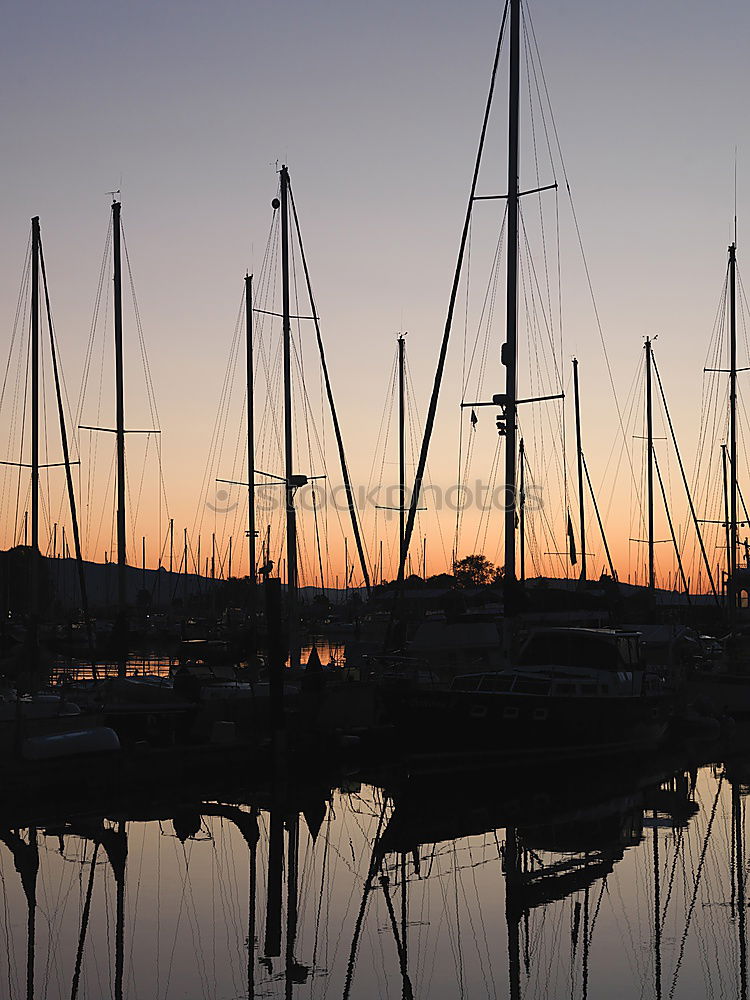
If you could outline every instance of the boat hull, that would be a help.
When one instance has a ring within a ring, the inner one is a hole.
[[[491,753],[514,757],[559,754],[572,757],[615,752],[657,745],[665,736],[671,715],[672,701],[668,696],[576,697],[552,696],[538,697],[508,692],[471,691],[432,689],[395,692],[386,700],[390,717],[397,729],[402,749],[411,754],[482,754]]]

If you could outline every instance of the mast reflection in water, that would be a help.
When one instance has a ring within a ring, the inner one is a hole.
[[[433,774],[375,784],[234,793],[218,801],[183,792],[161,802],[101,802],[98,811],[3,806],[1,834],[0,980],[3,997],[41,997],[371,997],[666,997],[746,997],[746,780],[742,762],[691,769],[684,761],[652,759],[639,763],[539,776],[496,770],[466,775]]]

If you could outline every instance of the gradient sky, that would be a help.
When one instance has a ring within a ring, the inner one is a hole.
[[[289,164],[355,482],[367,481],[398,331],[407,329],[417,405],[424,414],[441,335],[502,5],[498,4],[318,2],[118,4],[72,0],[67,3],[9,3],[4,10],[0,71],[3,238],[0,242],[0,303],[8,344],[31,215],[41,217],[57,330],[72,396],[76,397],[95,295],[112,189],[121,188],[127,238],[161,417],[166,484],[176,526],[193,523],[245,270],[259,269],[280,162]],[[747,133],[749,7],[739,2],[608,5],[581,0],[564,5],[535,0],[531,10],[621,407],[640,358],[644,335],[658,335],[658,358],[684,449],[691,460],[699,429],[702,370],[721,289],[732,230],[735,146],[740,269],[750,186]],[[566,382],[570,356],[581,359],[586,450],[593,479],[599,482],[622,578],[633,571],[631,499],[629,479],[604,478],[619,424],[581,264],[568,229],[564,280]],[[455,479],[459,340],[451,357],[431,463],[433,478],[447,485]],[[502,113],[485,174],[506,187]],[[497,437],[489,410],[482,412],[476,443],[489,465]],[[130,427],[150,420],[132,373],[128,383]],[[435,541],[428,570],[443,569]],[[157,534],[146,518],[136,534]],[[592,541],[598,573],[601,547]]]

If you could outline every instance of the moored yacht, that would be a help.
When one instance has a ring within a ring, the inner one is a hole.
[[[388,700],[388,711],[399,730],[405,750],[411,755],[495,753],[510,756],[561,754],[568,756],[618,752],[656,744],[665,736],[674,703],[661,678],[649,670],[643,662],[638,633],[606,629],[574,629],[555,628],[537,630],[525,642],[512,668],[457,675],[449,686],[415,686],[409,691],[399,690]]]

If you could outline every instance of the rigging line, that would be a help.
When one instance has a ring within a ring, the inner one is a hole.
[[[713,594],[717,604],[720,603],[708,558],[706,552],[691,495],[687,482],[681,457],[677,443],[672,421],[667,404],[663,385],[657,365],[652,352],[652,367],[656,376],[668,424],[678,461],[696,531],[698,535],[700,546]]]
[[[543,68],[534,30],[531,14],[528,4],[522,3],[522,21],[526,45],[527,65],[527,76],[529,71],[529,65],[533,76],[546,143],[550,167],[552,171],[555,188],[557,188],[557,175],[545,110],[542,94],[539,84],[539,75],[543,75]],[[530,37],[534,44],[532,48],[530,42]],[[534,51],[536,51],[537,59],[534,59]],[[537,74],[537,63],[539,70]],[[549,106],[549,98],[547,94]]]
[[[404,543],[399,559],[398,586],[395,599],[403,585],[405,563],[413,529],[434,422],[450,336],[472,212],[493,98],[501,48],[508,14],[508,0],[506,0],[494,58],[489,89],[485,109],[457,260],[435,378],[425,425],[423,439],[405,531]]]
[[[605,340],[598,307],[594,293],[587,257],[584,250],[582,236],[572,196],[572,192],[563,155],[556,122],[552,111],[552,107],[543,67],[539,59],[539,68],[545,95],[550,112],[550,117],[556,144],[570,205],[577,238],[593,308],[597,328],[604,355],[609,380],[613,395],[618,416],[620,431],[622,435],[631,475],[634,480],[635,476],[629,448],[627,446],[626,433]],[[529,16],[529,23],[536,53],[539,57],[539,51],[532,20]]]
[[[738,267],[736,267],[735,274],[739,291],[738,300],[738,311],[741,322],[745,347],[746,356],[750,356],[750,344],[748,341],[747,314],[750,307],[742,278]]]
[[[50,346],[58,409],[58,416],[65,467],[69,504],[74,540],[75,555],[77,564],[81,599],[86,622],[89,643],[89,647],[94,648],[89,617],[85,574],[83,566],[77,513],[71,468],[63,402],[60,384],[57,353],[47,280],[46,269],[41,236],[39,236],[39,253],[50,339]]]
[[[707,382],[707,374],[704,373],[703,383],[702,408],[699,442],[694,465],[693,481],[707,505],[711,480],[712,456],[709,450],[708,468],[704,488],[700,489],[699,473],[707,442],[716,440],[718,436],[718,428],[721,418],[719,414],[720,380],[714,377]],[[713,345],[713,355],[706,366],[717,368],[721,366],[721,350],[722,352],[728,285],[728,272],[725,279],[717,315],[714,326]],[[728,422],[728,388],[724,398],[722,434],[726,434]],[[709,421],[707,414],[713,409],[713,420]],[[709,388],[707,393],[705,388],[708,383]]]
[[[532,97],[531,78],[533,74],[538,95],[541,98],[538,92],[538,84],[535,73],[529,73],[529,67],[533,69],[526,17],[522,17],[522,22],[524,41],[524,49],[526,56],[526,75],[529,104],[529,118],[531,130],[537,188],[541,188],[542,184],[540,172],[536,138],[536,122],[533,110],[534,105]],[[552,322],[552,309],[546,237],[542,207],[542,193],[540,189],[537,195],[537,199],[544,266],[547,297],[547,306],[550,322]],[[522,3],[522,13],[526,11]],[[542,106],[540,98],[540,111]]]
[[[71,989],[71,1000],[76,1000],[77,995],[86,934],[89,918],[94,881],[96,866],[96,860],[100,842],[96,841],[94,846],[82,917],[73,978]]]
[[[297,317],[296,324],[296,337],[293,341],[293,347],[301,384],[304,390],[305,405],[302,410],[307,448],[307,457],[308,467],[313,475],[316,471],[313,457],[310,432],[310,419],[312,411],[312,405],[307,390],[307,382],[305,374],[301,321]],[[291,257],[292,280],[294,289],[295,315],[300,317],[299,291],[297,280],[297,268],[296,255],[292,252]],[[309,556],[306,533],[302,536],[306,563],[304,576],[308,574],[314,585],[315,573],[314,562]],[[298,462],[301,449],[300,435],[295,435],[296,439]],[[319,548],[319,537],[317,533],[317,510],[314,515],[316,540]],[[324,453],[316,432],[316,436],[324,467],[325,463]],[[310,571],[312,562],[312,574]]]
[[[407,401],[409,416],[409,428],[411,452],[410,457],[412,461],[417,449],[416,442],[415,428],[421,423],[411,369],[408,359],[408,355],[405,351],[405,377],[407,392]],[[436,516],[436,523],[444,558],[447,564],[448,556],[440,518]],[[429,464],[426,465],[427,489],[434,487],[431,475]],[[421,517],[418,523],[421,525]]]
[[[507,204],[506,202],[499,230],[494,253],[488,276],[481,308],[477,322],[477,331],[475,335],[468,363],[467,376],[462,382],[462,402],[465,398],[469,375],[473,369],[480,336],[484,328],[483,352],[482,357],[486,359],[487,345],[493,320],[499,280],[507,217]],[[479,390],[481,383],[477,381],[477,398],[479,398]]]
[[[467,236],[466,271],[464,310],[464,326],[462,344],[461,378],[462,394],[460,402],[465,403],[466,367],[466,355],[468,331],[468,324],[471,278],[472,225],[470,219],[469,231]],[[459,482],[461,481],[462,447],[463,443],[463,422],[459,421],[459,430],[458,454],[457,463],[457,474]],[[453,551],[453,560],[455,564],[459,532],[459,517],[460,513],[457,509]]]
[[[0,412],[2,409],[10,370],[19,329],[22,331],[21,340],[25,329],[25,321],[28,298],[28,289],[30,281],[31,247],[31,235],[29,235],[25,255],[15,313],[10,344],[0,394]],[[3,477],[2,498],[0,502],[4,511],[5,505],[6,485],[8,474],[12,471],[8,468],[3,468]],[[16,411],[14,406],[11,412],[10,432],[12,436],[15,426],[15,415]],[[16,379],[14,397],[17,398],[17,391],[18,379]],[[22,345],[19,351],[19,368],[22,355]],[[20,322],[22,315],[24,319]]]
[[[146,437],[143,462],[141,468],[141,473],[138,487],[138,491],[135,506],[131,517],[134,533],[135,531],[140,508],[140,503],[142,499],[142,494],[149,449],[152,436],[149,432]],[[159,529],[162,527],[159,524]]]
[[[505,202],[502,220],[489,273],[468,368],[470,373],[474,366],[480,335],[484,329],[475,392],[475,399],[482,397],[491,337],[493,327],[505,229],[507,217],[507,202]],[[466,482],[475,447],[475,435],[471,434],[463,469],[463,477],[459,466],[459,482]],[[463,522],[463,512],[459,506],[457,513],[457,536],[455,540],[455,547],[458,552]],[[462,400],[464,400],[468,381],[468,373],[462,384]]]
[[[393,905],[388,888],[389,880],[387,873],[383,872],[380,877],[380,883],[383,894],[396,947],[403,984],[403,1000],[413,1000],[413,990],[406,963],[405,944],[400,935]]]
[[[135,286],[124,229],[121,222],[122,239],[134,312],[136,323],[147,391],[147,395],[151,417],[157,430],[161,427],[153,380],[138,303],[135,291]]]
[[[27,342],[26,363],[26,377],[24,381],[23,402],[22,410],[21,431],[19,450],[19,464],[22,460],[23,456],[23,445],[25,434],[29,377],[31,358],[31,337],[30,335]],[[18,528],[21,479],[21,471],[19,468],[17,487],[15,521],[16,526],[15,531],[17,538]]]
[[[343,1000],[348,1000],[350,994],[358,945],[368,899],[371,888],[371,883],[379,864],[379,840],[386,813],[387,801],[384,798],[374,839],[369,868],[364,884],[362,898],[358,914],[355,923],[353,938],[347,965],[346,977],[343,994]]]
[[[339,454],[342,475],[344,482],[352,525],[368,598],[371,591],[370,578],[358,520],[340,428],[333,397],[318,319],[314,320],[316,336],[331,413]],[[295,199],[290,184],[290,196],[296,231],[312,314],[317,317],[308,266],[302,239]]]
[[[683,958],[687,939],[696,901],[710,836],[716,812],[724,778],[723,773],[719,779],[708,823],[696,872],[694,885],[690,900],[685,927],[681,939],[678,957],[669,994],[669,1000],[674,997],[677,981]]]
[[[110,213],[108,220],[108,225],[100,268],[99,277],[92,318],[89,330],[89,335],[84,362],[82,378],[75,414],[74,424],[77,428],[81,421],[83,409],[83,403],[86,393],[95,343],[95,338],[102,301],[105,300],[105,318],[108,299],[104,297],[104,291],[105,279],[108,272],[111,253],[112,229],[112,218]]]
[[[207,507],[208,493],[211,486],[210,480],[210,468],[214,467],[216,476],[221,473],[230,413],[239,364],[241,340],[241,324],[244,296],[244,290],[238,310],[232,341],[215,423],[215,434],[212,440],[206,468],[207,476],[204,485]],[[205,505],[200,512],[200,518],[197,528],[201,530],[205,513]],[[216,510],[212,521],[216,528]]]
[[[109,316],[110,299],[107,295],[104,300],[105,305],[101,349],[101,355],[99,359],[99,378],[95,426],[100,426],[102,422],[101,414],[103,397],[105,356],[107,344],[107,327]],[[93,459],[88,462],[89,480],[89,500],[94,489],[99,450],[99,434],[90,434],[89,440],[94,442]],[[80,417],[76,422],[77,427],[80,423]]]
[[[498,437],[492,462],[490,469],[489,477],[490,503],[480,509],[480,516],[475,536],[474,547],[474,552],[481,552],[485,551],[488,530],[491,517],[492,504],[491,499],[494,493],[502,450],[501,439]],[[484,530],[480,544],[479,537],[484,525]]]
[[[238,346],[244,296],[244,289],[242,299],[238,310],[226,365],[219,394],[219,401],[213,426],[206,461],[204,467],[197,509],[194,516],[192,528],[192,535],[202,528],[205,505],[208,495],[210,477],[212,468],[220,461],[221,455],[220,441],[222,434],[223,421],[227,419],[224,415],[225,410],[228,406],[227,399],[231,392],[231,386],[236,370],[236,357],[239,350]]]
[[[554,329],[552,325],[552,317],[547,315],[544,307],[539,279],[531,250],[531,244],[526,226],[525,214],[521,211],[520,216],[524,239],[529,276],[533,279],[533,283],[529,281],[529,291],[527,301],[527,310],[529,299],[533,305],[539,302],[539,311],[544,321],[543,325],[547,335],[555,368],[555,373],[557,377],[557,388],[563,389],[563,377],[561,369],[557,365],[554,337]],[[529,312],[537,317],[537,310],[535,309]],[[536,287],[537,297],[533,294]]]
[[[553,365],[557,363],[553,333],[545,315],[541,299],[541,291],[532,256],[523,214],[518,210],[524,235],[528,269],[521,267],[523,295],[529,329],[538,333],[538,325],[535,321],[537,314],[536,308],[529,308],[529,303],[534,307],[539,302],[552,353]],[[567,470],[565,466],[565,449],[564,426],[561,414],[564,415],[564,405],[559,411],[552,409],[552,413],[558,413],[557,423],[561,438],[562,464],[559,454],[553,453],[555,464],[564,487],[566,510],[568,506],[567,499]],[[544,441],[541,425],[546,416],[550,423],[550,429],[553,430],[550,411],[537,416],[536,410],[532,410],[532,423],[535,429],[534,441],[544,456]],[[562,373],[559,369],[555,372],[556,382],[551,378],[546,354],[542,354],[548,382],[540,379],[540,392],[542,387],[563,392],[564,388]],[[529,355],[530,375],[533,383],[533,375],[540,372],[542,367],[539,360],[539,336],[532,336],[535,364]],[[534,278],[534,284],[527,280],[527,275]],[[534,285],[537,289],[538,301],[534,296]],[[547,468],[547,463],[543,461],[543,468]],[[537,421],[539,435],[537,440]]]
[[[715,403],[713,427],[711,429],[715,434],[718,415],[718,397],[720,389],[720,381],[705,371],[705,368],[720,368],[726,316],[729,275],[727,267],[712,328],[712,332],[705,363],[703,377],[701,411],[699,430],[699,444],[696,450],[692,479],[694,484],[697,483],[700,467],[709,433],[709,424],[706,414],[710,411],[712,399]],[[708,384],[708,392],[705,391]]]
[[[104,520],[105,513],[109,506],[108,501],[100,506],[100,514],[98,526],[93,548],[94,550],[94,559],[98,547]],[[110,484],[113,484],[114,489],[113,479],[116,457],[113,450],[110,464],[108,476],[104,492],[106,498],[110,491]],[[111,509],[112,522],[110,530],[110,554],[112,551],[113,530],[115,514],[114,505]],[[86,524],[90,527],[91,522],[89,520]],[[87,537],[87,547],[89,543],[89,539]]]
[[[387,388],[379,432],[367,486],[367,494],[369,495],[373,480],[377,458],[380,455],[380,467],[376,493],[378,497],[383,487],[384,471],[390,436],[391,423],[393,416],[397,374],[397,354],[394,352],[394,360],[391,368],[390,381]],[[378,551],[378,527],[380,515],[379,507],[375,504],[373,522],[373,550]],[[390,515],[387,511],[383,518],[388,519]]]
[[[30,279],[31,236],[29,236],[25,255],[20,288],[16,306],[11,338],[6,365],[0,392],[0,409],[2,408],[13,354],[13,350],[18,332],[21,313],[25,316],[27,292]]]

